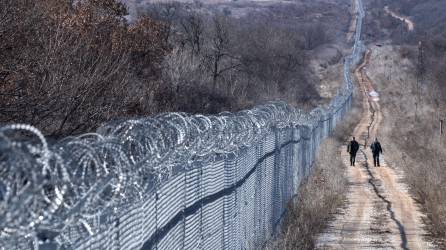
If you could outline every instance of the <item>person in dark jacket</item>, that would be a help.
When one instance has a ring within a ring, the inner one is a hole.
[[[372,151],[374,161],[374,165],[375,167],[378,166],[378,167],[380,166],[379,159],[379,155],[382,154],[382,149],[381,145],[376,137],[375,140],[371,145],[370,147]]]
[[[350,162],[351,166],[355,166],[355,160],[357,151],[358,153],[359,148],[359,144],[355,139],[355,137],[353,137],[352,141],[350,141],[349,145],[348,143],[347,152],[350,153]]]

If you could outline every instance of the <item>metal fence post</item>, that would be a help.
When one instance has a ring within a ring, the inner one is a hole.
[[[204,243],[203,224],[203,199],[202,201],[203,195],[203,164],[200,163],[200,173],[199,184],[199,188],[200,204],[200,243],[199,248],[202,249],[203,249]]]
[[[188,166],[184,172],[184,186],[183,193],[184,191],[183,200],[183,229],[182,227],[183,233],[183,238],[182,249],[185,249],[186,233],[186,204],[187,198],[186,200],[187,190],[187,173],[189,168],[189,164]]]
[[[114,227],[115,225],[116,231],[115,237],[116,241],[116,249],[120,249],[120,231],[119,233],[120,221],[119,216],[117,216],[117,208],[114,208],[115,222]]]
[[[255,230],[255,235],[257,236],[255,240],[258,245],[256,245],[256,248],[262,247],[263,243],[261,239],[264,238],[264,231],[262,225],[262,218],[264,217],[263,210],[262,193],[263,195],[263,184],[264,184],[262,176],[263,171],[264,167],[264,163],[262,163],[255,169],[255,176],[256,180],[255,185],[255,202],[254,200],[255,208],[255,212],[254,216],[255,222],[254,226]],[[261,158],[263,151],[263,143],[256,144],[256,158],[259,159]]]
[[[155,232],[157,232],[159,228],[159,216],[158,205],[159,207],[158,201],[159,203],[158,183],[156,184],[155,197],[156,201],[155,202],[155,221],[156,219],[155,228]],[[155,249],[158,249],[158,241],[159,240],[155,239]]]
[[[281,199],[279,192],[280,189],[279,184],[280,183],[279,176],[280,164],[281,166],[280,157],[280,150],[279,131],[277,128],[273,128],[275,142],[274,155],[274,161],[273,182],[272,203],[273,204],[272,209],[273,209],[272,214],[272,218],[273,232],[275,232],[278,221],[280,217],[280,213],[277,202],[281,200]]]

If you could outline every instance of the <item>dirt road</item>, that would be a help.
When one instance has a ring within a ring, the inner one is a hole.
[[[369,141],[376,136],[383,118],[378,99],[369,93],[374,91],[373,85],[366,73],[366,66],[370,57],[368,52],[363,63],[355,72],[362,93],[363,117],[352,133],[361,145],[355,168],[350,166],[346,146],[340,149],[342,155],[348,170],[349,188],[346,205],[330,224],[328,228],[317,240],[317,249],[373,249],[377,248],[392,249],[433,249],[432,245],[424,239],[425,232],[421,220],[422,216],[417,205],[409,194],[407,186],[401,182],[402,173],[386,163],[385,159],[381,158],[381,167],[374,167],[369,145]],[[386,145],[383,145],[384,155],[393,153],[386,151]]]
[[[406,24],[409,31],[413,31],[415,26],[415,25],[408,17],[404,17],[399,15],[391,10],[390,10],[388,6],[384,6],[386,7],[384,9],[386,13],[397,19],[398,19]]]

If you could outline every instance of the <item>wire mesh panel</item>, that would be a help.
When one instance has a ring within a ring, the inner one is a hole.
[[[263,209],[262,207],[263,213],[262,219],[265,229],[265,234],[268,236],[272,235],[273,231],[273,202],[274,196],[273,198],[274,182],[274,157],[269,157],[265,159],[262,168],[263,179],[262,188],[262,199]],[[265,152],[274,152],[270,150],[274,147],[274,143],[268,143],[271,145],[265,145]]]
[[[304,143],[304,141],[301,135],[301,130],[297,127],[293,129],[293,139],[296,143],[293,144],[292,151],[293,162],[292,163],[292,191],[295,193],[300,184],[301,178],[300,179],[302,168],[302,146]]]
[[[185,218],[185,232],[184,249],[197,249],[201,247],[202,243],[202,233],[201,220],[202,216],[201,211],[201,207],[200,209],[189,215]]]
[[[166,226],[166,224],[176,216],[178,212],[183,210],[184,206],[184,192],[183,194],[185,188],[184,177],[183,175],[178,175],[170,180],[158,190],[158,196],[157,207],[158,211],[163,211],[162,213],[158,213],[158,227]]]
[[[246,149],[246,153],[242,154],[238,159],[236,168],[236,181],[239,182],[243,180],[249,173],[249,172],[253,170],[258,160],[257,153],[257,148],[254,146]]]
[[[302,154],[302,167],[301,171],[302,175],[302,179],[307,177],[309,172],[307,166],[309,166],[311,161],[310,155],[312,150],[311,147],[312,145],[311,128],[307,127],[302,127],[303,138]]]
[[[157,245],[157,249],[163,250],[178,249],[184,249],[183,242],[183,224],[179,223],[169,230],[165,236],[160,241]]]
[[[225,187],[225,160],[219,160],[219,161],[207,164],[203,166],[202,171],[202,180],[201,182],[202,194],[204,197],[212,195],[224,189]]]
[[[256,185],[255,194],[255,212],[254,216],[255,220],[255,237],[254,241],[258,244],[257,247],[262,244],[265,238],[267,237],[266,232],[266,225],[264,215],[265,211],[265,199],[264,201],[265,192],[269,192],[264,187],[265,182],[264,178],[265,164],[264,162],[258,162],[256,166],[255,173],[254,172],[255,178],[255,187]],[[263,143],[259,143],[257,146],[257,158],[260,158],[264,154]]]
[[[284,162],[284,174],[282,183],[283,187],[282,189],[284,194],[283,205],[286,209],[288,201],[292,198],[296,191],[293,187],[293,180],[294,170],[297,166],[294,161],[294,148],[296,147],[296,143],[294,139],[294,129],[290,128],[291,129],[287,129],[286,135],[285,135],[288,139],[286,147],[283,149],[285,157]]]
[[[184,204],[186,208],[191,208],[189,212],[185,214],[184,223],[184,229],[185,233],[184,238],[184,249],[193,249],[197,248],[201,241],[202,233],[201,219],[202,215],[201,207],[202,191],[201,186],[202,172],[201,165],[195,165],[197,166],[192,166],[190,170],[186,172],[185,183],[186,181],[185,194],[185,204]]]
[[[255,203],[255,199],[256,185],[255,187],[256,180],[255,175],[251,175],[246,181],[241,189],[242,189],[241,195],[239,203],[239,208],[243,218],[243,224],[241,224],[243,234],[245,239],[242,243],[242,248],[249,249],[255,248],[255,241],[254,243],[255,235],[255,208],[256,210]]]
[[[128,210],[119,218],[118,229],[119,235],[118,239],[120,248],[125,249],[137,249],[141,248],[143,243],[142,238],[144,234],[143,232],[144,226],[143,228],[144,219],[143,212],[141,204],[137,204],[137,205]]]
[[[156,212],[156,194],[152,193],[153,194],[147,195],[145,199],[141,205],[141,211],[142,229],[141,227],[142,240],[145,241],[149,239],[151,235],[153,235],[156,229],[157,223],[157,221],[153,218],[156,218],[155,214]]]
[[[273,231],[273,210],[274,190],[275,184],[274,180],[275,162],[275,155],[274,153],[276,149],[276,139],[274,133],[269,133],[266,137],[262,144],[262,155],[267,156],[261,164],[261,172],[263,173],[262,184],[263,185],[261,194],[262,196],[263,206],[262,210],[263,210],[262,222],[265,228],[265,234],[269,236]]]
[[[283,168],[284,160],[284,154],[282,149],[283,143],[284,145],[283,131],[276,131],[275,136],[276,134],[275,142],[276,146],[274,158],[274,163],[273,182],[274,184],[272,197],[273,211],[273,224],[275,228],[278,224],[282,216],[283,208],[283,201],[282,184],[281,182],[283,177],[284,167]]]
[[[222,248],[223,238],[223,200],[222,198],[215,200],[214,195],[225,188],[225,163],[224,159],[202,167],[202,181],[201,183],[202,195],[210,198],[202,205],[202,227],[203,247],[206,249],[213,249]]]
[[[237,200],[235,188],[237,181],[237,158],[234,154],[226,159],[225,164],[225,189],[229,190],[227,195],[223,196],[223,249],[239,249],[238,245],[237,222],[238,221]],[[246,155],[246,150],[240,153],[240,157]]]
[[[203,231],[203,245],[204,249],[217,249],[222,248],[223,238],[223,198],[218,199],[214,201],[213,195],[220,191],[225,189],[225,160],[220,160],[209,165],[203,166],[202,181],[202,194],[206,197],[210,197],[211,203],[205,203],[202,208],[203,218],[202,223]]]
[[[205,205],[203,207],[203,249],[223,249],[223,218],[224,220],[223,211],[223,197]]]
[[[201,166],[193,166],[190,170],[185,173],[185,207],[190,207],[195,205],[202,197],[202,191],[201,187],[202,183],[202,170]]]

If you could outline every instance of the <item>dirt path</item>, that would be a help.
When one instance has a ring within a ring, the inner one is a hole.
[[[388,6],[385,6],[384,11],[385,9],[385,12],[395,18],[400,20],[401,21],[405,22],[409,31],[413,31],[415,26],[415,24],[407,17],[401,16],[391,10],[390,10]]]
[[[374,167],[371,153],[368,147],[370,139],[376,136],[383,118],[379,103],[379,99],[369,93],[374,91],[373,85],[366,73],[366,66],[370,57],[370,51],[366,54],[364,62],[355,72],[363,96],[362,103],[364,112],[361,120],[354,130],[353,134],[361,145],[357,158],[356,167],[350,167],[348,154],[344,145],[340,150],[348,170],[348,176],[350,188],[347,198],[347,204],[331,223],[326,231],[318,237],[317,249],[373,249],[377,248],[392,249],[433,249],[432,245],[424,239],[425,231],[421,222],[422,215],[414,201],[410,196],[406,185],[401,182],[402,174],[386,163],[385,159],[381,158],[381,167]],[[390,154],[393,152],[385,152],[387,146],[383,145],[384,153]]]

